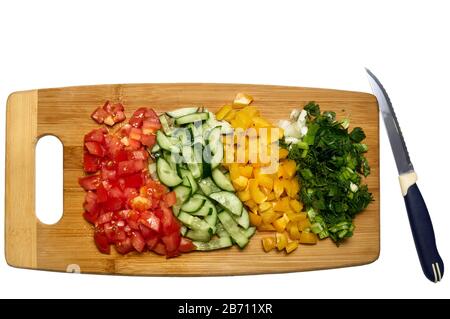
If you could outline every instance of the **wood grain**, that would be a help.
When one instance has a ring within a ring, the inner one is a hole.
[[[320,89],[274,86],[221,84],[128,84],[122,85],[82,86],[13,93],[9,98],[7,112],[6,203],[6,259],[11,266],[60,271],[66,271],[68,265],[78,265],[83,273],[142,275],[234,275],[288,272],[351,266],[370,263],[378,258],[380,234],[379,227],[379,137],[378,106],[374,96],[364,93]],[[213,111],[232,101],[237,92],[246,92],[255,98],[254,106],[258,107],[263,115],[273,121],[288,117],[292,109],[301,107],[311,100],[318,102],[323,110],[334,110],[339,117],[350,117],[353,126],[362,126],[366,132],[369,149],[368,158],[373,173],[366,180],[375,199],[366,210],[355,219],[356,229],[354,236],[338,248],[329,240],[320,241],[317,246],[302,246],[290,255],[274,252],[266,254],[262,251],[260,240],[265,234],[259,232],[242,252],[235,248],[207,253],[196,252],[169,259],[151,253],[120,255],[113,251],[111,255],[100,254],[93,243],[91,227],[82,217],[83,190],[78,186],[77,178],[82,175],[82,148],[83,134],[97,126],[89,117],[94,108],[102,104],[107,99],[124,103],[128,117],[138,106],[149,106],[160,112],[188,105],[204,106]],[[64,216],[56,225],[44,225],[36,219],[34,211],[34,148],[37,137],[52,133],[63,142],[64,158]]]

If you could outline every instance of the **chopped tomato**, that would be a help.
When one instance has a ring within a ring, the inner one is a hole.
[[[98,217],[98,214],[92,214],[88,212],[85,212],[84,211],[83,216],[89,223],[94,224],[95,224],[96,221]]]
[[[136,173],[131,175],[125,176],[123,178],[125,187],[128,188],[139,188],[142,184],[143,183],[142,174],[140,173]]]
[[[164,194],[163,200],[167,205],[169,207],[173,206],[176,202],[176,196],[175,192],[171,191],[173,192],[171,192]]]
[[[139,252],[142,252],[145,246],[145,242],[143,237],[140,232],[135,232],[137,231],[133,232],[132,233],[132,244],[135,249]]]
[[[112,104],[110,101],[106,101],[106,102],[103,106],[98,108],[93,112],[91,116],[97,123],[102,124],[106,124],[110,126],[125,120],[125,116],[123,104],[119,103]]]
[[[122,254],[126,254],[134,250],[130,238],[127,238],[122,241],[116,242],[115,246],[118,253]]]
[[[171,252],[176,251],[180,243],[181,237],[180,233],[178,233],[174,232],[169,235],[164,236],[163,235],[162,240],[166,247],[167,252]]]
[[[104,233],[96,232],[95,232],[94,236],[94,240],[99,251],[105,254],[110,254],[110,248],[109,244],[108,239]]]
[[[81,178],[80,177],[78,181],[80,186],[84,188],[87,191],[91,190],[95,190],[100,184],[101,180],[99,175],[89,175],[91,176],[86,176]]]
[[[147,135],[142,135],[141,138],[141,143],[144,145],[149,146],[149,147],[154,145],[156,141],[156,135],[154,134],[149,134]]]
[[[86,148],[89,153],[95,156],[102,157],[104,157],[105,153],[105,151],[99,142],[86,142],[85,145]]]
[[[100,162],[99,158],[90,154],[86,152],[85,154],[84,152],[83,163],[83,167],[85,172],[90,173],[94,173],[98,171],[100,167]]]
[[[98,128],[100,129],[95,129],[85,135],[84,140],[86,142],[92,142],[103,143],[105,140],[105,134],[109,133],[108,132],[105,128]]]
[[[179,251],[184,253],[189,252],[195,249],[195,247],[191,240],[184,237],[182,237],[180,243],[179,247],[178,248]]]
[[[167,251],[165,245],[163,243],[159,242],[158,242],[153,249],[154,252],[160,255],[166,255]]]

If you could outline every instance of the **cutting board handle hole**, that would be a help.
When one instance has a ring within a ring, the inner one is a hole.
[[[36,156],[35,159],[36,171],[35,192],[36,196],[35,207],[36,216],[42,223],[50,225],[55,224],[62,218],[63,214],[63,146],[61,142],[56,136],[50,135],[44,135],[37,142],[35,152]]]

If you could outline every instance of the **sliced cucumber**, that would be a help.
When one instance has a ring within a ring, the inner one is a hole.
[[[210,177],[208,177],[199,181],[198,184],[203,193],[208,196],[213,193],[221,191],[221,190],[213,181]]]
[[[151,152],[153,154],[160,151],[161,149],[161,147],[157,144],[156,144],[152,147]]]
[[[222,189],[230,192],[234,192],[235,190],[232,184],[228,178],[220,171],[221,170],[217,168],[212,171],[212,178],[215,183],[218,187]]]
[[[157,164],[155,162],[148,164],[148,170],[150,175],[153,180],[159,180],[157,173]]]
[[[256,227],[249,227],[248,229],[244,230],[244,233],[247,237],[248,238],[250,239],[255,233],[256,231]]]
[[[212,145],[212,150],[214,150],[214,145],[215,145],[219,142],[221,142],[221,132],[220,127],[216,127],[212,129],[208,135],[208,144]]]
[[[210,231],[211,228],[209,224],[205,221],[204,220],[182,211],[181,210],[179,214],[177,217],[182,223],[188,227],[193,230],[208,231]]]
[[[179,154],[170,152],[165,150],[163,150],[163,154],[162,156],[167,162],[170,166],[171,168],[178,171],[177,164],[178,161],[179,163]]]
[[[175,123],[178,125],[183,125],[199,121],[207,120],[209,116],[210,115],[206,112],[200,112],[202,113],[198,113],[186,115],[182,116],[183,117],[176,118]]]
[[[233,219],[228,212],[225,211],[218,214],[218,217],[220,221],[226,230],[241,249],[245,247],[248,243],[248,238]]]
[[[214,152],[210,162],[212,169],[214,169],[218,167],[223,160],[224,154],[222,141],[218,141],[216,147],[216,151]]]
[[[188,231],[188,228],[186,226],[182,225],[180,228],[180,232],[181,236],[182,236],[184,237]]]
[[[191,213],[198,211],[203,205],[205,201],[205,199],[193,196],[189,198],[189,200],[182,205],[181,210],[186,212]]]
[[[181,207],[186,200],[190,197],[191,193],[191,188],[181,185],[179,185],[173,189],[176,195],[176,203],[172,208],[174,214],[176,217],[179,213]]]
[[[199,108],[197,107],[185,107],[187,108],[182,108],[172,111],[166,112],[166,114],[173,118],[180,118],[180,117],[195,113],[197,112]]]
[[[205,162],[204,161],[202,165],[203,171],[202,177],[205,178],[209,178],[211,175],[212,170],[211,165],[210,163]]]
[[[214,213],[212,212],[216,211],[216,209],[214,205],[212,204],[210,200],[203,196],[198,194],[194,195],[195,196],[202,196],[199,198],[203,198],[205,199],[204,203],[200,209],[192,213],[192,215],[197,216],[202,216],[204,217]]]
[[[178,127],[175,130],[174,128],[173,136],[177,138],[183,146],[184,145],[190,146],[192,143],[192,137],[190,132],[191,131],[186,128]]]
[[[195,241],[206,242],[210,241],[211,237],[211,235],[209,231],[191,230],[187,231],[185,238],[186,237]]]
[[[156,136],[156,140],[159,146],[163,149],[169,151],[173,153],[178,153],[181,151],[180,150],[179,146],[174,144],[175,141],[170,139],[160,130],[158,130]]]
[[[233,214],[239,216],[241,215],[243,206],[242,203],[238,197],[233,193],[225,191],[221,191],[219,192],[213,193],[209,195],[209,197],[217,202],[222,206]]]
[[[173,133],[173,129],[172,125],[170,125],[167,117],[165,114],[161,114],[159,117],[160,122],[163,130],[166,135],[170,135]]]
[[[223,237],[219,238],[213,239],[208,242],[204,242],[196,241],[193,242],[197,249],[197,250],[202,251],[216,250],[219,249],[230,247],[232,246],[232,242],[230,238],[228,237]]]
[[[245,229],[248,229],[250,225],[249,215],[247,210],[243,207],[241,215],[239,217],[233,214],[231,214],[231,215],[235,221],[237,223],[242,227]]]
[[[172,187],[176,186],[182,183],[182,180],[178,175],[175,169],[172,168],[166,160],[162,158],[158,158],[157,163],[157,174],[159,179],[163,184],[167,186]]]
[[[190,130],[193,141],[193,144],[200,143],[200,144],[204,144],[203,132],[203,128],[201,122],[195,122],[188,125],[189,130]]]
[[[179,172],[179,174],[183,179],[183,185],[190,187],[192,191],[192,194],[196,193],[198,190],[198,184],[195,180],[192,174],[189,170],[182,168],[180,168],[178,172]],[[185,184],[185,180],[187,181],[187,185]]]
[[[216,225],[216,234],[220,237],[227,237],[229,238],[230,236],[226,230],[225,229],[221,222],[219,220]]]
[[[205,217],[204,218],[207,223],[211,226],[212,232],[214,234],[216,233],[217,215],[217,210],[216,210],[214,205],[212,205],[210,206],[214,209],[211,210],[211,214],[210,214]]]

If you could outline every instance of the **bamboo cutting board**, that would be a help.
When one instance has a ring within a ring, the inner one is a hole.
[[[59,271],[79,271],[86,273],[139,275],[234,275],[289,272],[352,266],[370,263],[378,259],[380,234],[379,225],[379,122],[377,101],[374,96],[366,93],[294,87],[251,85],[217,84],[127,84],[115,85],[83,86],[18,92],[11,94],[7,102],[6,165],[6,257],[8,264],[15,267]],[[254,97],[253,105],[259,109],[263,116],[275,122],[280,119],[288,118],[292,108],[299,108],[310,101],[317,101],[323,110],[334,110],[339,117],[350,116],[351,126],[362,126],[366,132],[369,149],[367,155],[373,173],[366,179],[375,200],[355,221],[356,229],[354,236],[338,248],[329,240],[324,240],[313,246],[302,245],[290,255],[278,252],[264,253],[261,246],[261,238],[266,234],[258,232],[242,252],[237,247],[213,252],[194,252],[170,259],[150,253],[121,255],[112,250],[111,256],[99,253],[93,241],[93,229],[82,217],[84,192],[78,185],[77,180],[82,174],[82,147],[84,134],[97,126],[90,118],[91,112],[107,100],[123,102],[128,116],[140,106],[149,106],[160,112],[188,105],[204,106],[213,111],[225,104],[230,103],[238,92],[246,92]],[[46,225],[37,220],[35,213],[35,145],[39,137],[49,134],[57,136],[63,144],[64,160],[64,215],[56,225]]]

